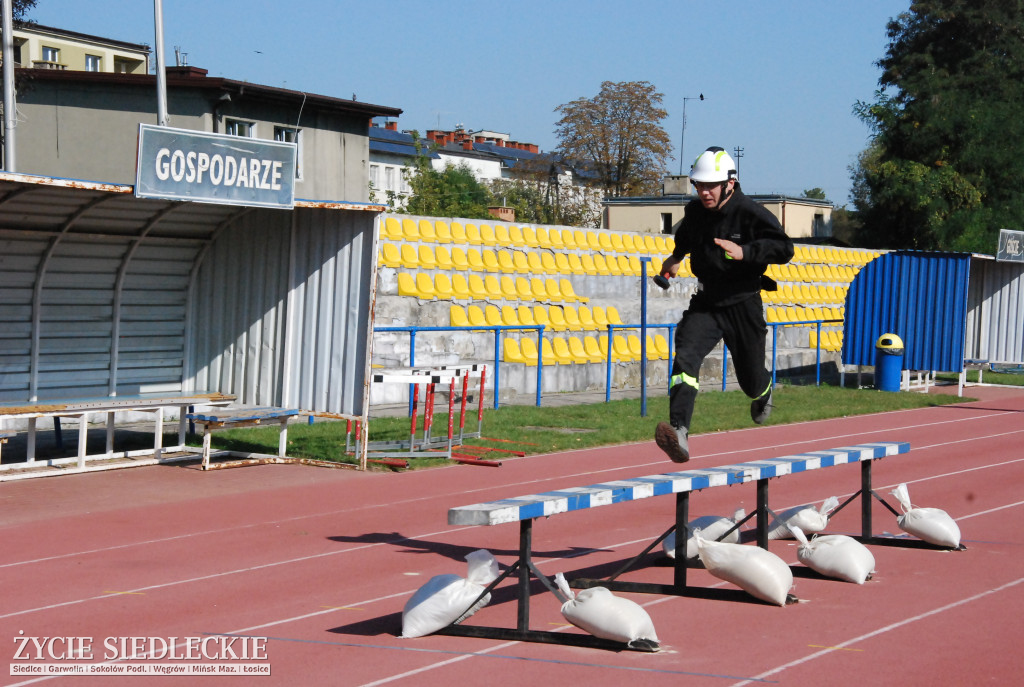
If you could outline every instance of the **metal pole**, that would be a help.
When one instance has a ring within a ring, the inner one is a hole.
[[[154,0],[155,28],[155,43],[157,98],[157,118],[159,126],[167,126],[167,104],[166,71],[164,61],[163,28],[162,0]]]
[[[647,275],[647,264],[652,259],[648,256],[640,258],[641,266],[641,353],[641,359],[640,363],[641,373],[641,417],[647,417],[647,389],[646,378],[647,350],[646,346],[647,342],[647,290],[648,286]]]
[[[4,128],[4,170],[11,172],[16,172],[16,148],[14,131],[16,123],[16,108],[14,90],[13,29],[13,17],[12,0],[3,0],[3,37],[2,56]]]
[[[689,99],[698,99],[702,101],[705,99],[702,93],[697,97],[683,97],[683,109],[682,130],[680,152],[680,177],[683,173],[683,169],[685,157],[684,156],[685,134],[686,125],[687,121],[686,116],[686,104]]]

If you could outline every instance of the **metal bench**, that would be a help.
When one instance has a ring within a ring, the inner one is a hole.
[[[770,510],[768,505],[769,479],[850,463],[860,463],[861,488],[833,512],[837,512],[860,498],[862,534],[857,539],[870,544],[927,545],[923,542],[891,537],[875,537],[872,533],[871,497],[878,499],[891,511],[896,512],[871,489],[871,467],[875,459],[909,452],[909,442],[873,442],[828,450],[814,451],[771,459],[700,469],[693,469],[563,489],[453,508],[448,513],[449,525],[494,525],[517,522],[520,526],[518,559],[483,592],[489,593],[506,578],[517,574],[517,623],[515,628],[484,627],[461,624],[448,626],[438,634],[605,647],[606,641],[575,634],[529,630],[529,609],[531,574],[557,595],[554,585],[533,563],[531,549],[533,521],[539,518],[669,494],[676,494],[675,524],[607,580],[580,578],[570,581],[573,587],[603,586],[618,591],[728,599],[728,590],[710,590],[687,585],[686,536],[677,536],[672,584],[660,584],[622,581],[615,578],[631,568],[672,532],[687,532],[690,494],[707,488],[756,482],[757,508],[735,527],[756,516],[756,544],[767,549]]]
[[[244,463],[260,462],[269,459],[286,459],[287,443],[287,425],[290,419],[301,414],[301,410],[293,409],[258,407],[219,411],[211,413],[188,413],[187,418],[203,427],[202,462],[202,470],[212,469],[210,464],[212,433],[219,430],[277,424],[279,431],[278,454],[274,456],[252,453],[243,454]],[[243,464],[237,460],[232,465]],[[226,452],[236,456],[236,452]]]

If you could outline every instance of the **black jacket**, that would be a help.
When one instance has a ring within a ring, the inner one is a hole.
[[[718,210],[707,210],[697,198],[686,205],[684,217],[676,231],[673,257],[681,261],[688,253],[691,257],[691,270],[701,283],[701,290],[697,296],[709,306],[723,306],[738,302],[760,291],[762,287],[761,277],[769,263],[785,264],[794,256],[794,246],[773,214],[741,192],[737,185],[728,201]],[[715,238],[727,239],[743,246],[744,257],[741,261],[728,259],[723,249],[713,243]]]

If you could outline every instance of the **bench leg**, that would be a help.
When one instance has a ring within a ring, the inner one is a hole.
[[[115,421],[115,414],[112,412],[107,412],[106,429],[106,449],[105,453],[109,456],[113,455],[114,447]]]
[[[34,462],[36,458],[36,433],[37,419],[34,417],[28,419],[28,432],[27,439],[26,462]]]
[[[78,462],[77,464],[79,468],[84,468],[86,460],[87,448],[88,418],[88,414],[84,413],[79,416],[78,443]]]
[[[757,494],[757,514],[756,518],[757,544],[761,549],[768,549],[769,506],[768,505],[768,479],[759,479],[756,486]]]
[[[685,589],[687,585],[687,565],[686,558],[688,527],[689,492],[678,492],[676,498],[675,553],[673,583],[676,588]]]
[[[286,457],[287,445],[287,435],[288,417],[286,416],[280,419],[279,441],[278,456],[283,458]]]
[[[158,460],[162,457],[163,449],[163,409],[158,407],[155,411],[154,446],[154,458]]]
[[[202,470],[209,470],[209,463],[211,447],[212,433],[208,426],[204,428],[202,454]]]

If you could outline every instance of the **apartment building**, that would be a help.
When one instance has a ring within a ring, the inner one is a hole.
[[[134,74],[146,74],[149,70],[149,58],[151,51],[149,45],[133,43],[79,33],[33,23],[22,23],[13,30],[14,61],[18,67],[24,68]]]

